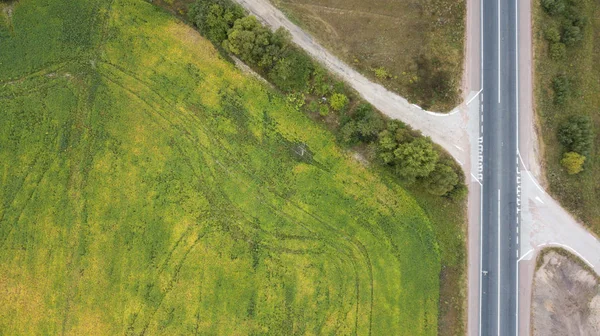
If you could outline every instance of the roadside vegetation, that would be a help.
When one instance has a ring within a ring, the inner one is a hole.
[[[600,7],[597,2],[589,0],[538,0],[534,7],[534,26],[536,71],[535,86],[536,109],[540,124],[543,143],[546,175],[550,190],[568,210],[586,223],[596,234],[600,234],[600,184],[600,180],[598,134],[600,127],[600,81],[600,34]]]
[[[289,43],[286,32],[271,32],[225,0],[191,10],[192,17],[211,15],[198,28],[222,50],[218,50],[193,30],[158,8],[140,0],[46,1],[45,7],[32,0],[20,0],[12,7],[10,23],[0,21],[0,59],[0,74],[0,163],[0,281],[0,334],[307,334],[362,334],[435,335],[439,328],[462,329],[464,265],[464,188],[460,169],[439,148],[404,124],[388,121]],[[225,60],[230,53],[245,61],[277,87],[277,91],[242,73]],[[357,151],[373,163],[366,168],[349,154]]]
[[[427,110],[445,112],[451,110],[460,103],[463,67],[466,2],[462,0],[405,1],[387,0],[270,0],[295,22],[312,34],[325,46],[343,60],[372,80],[381,84]]]

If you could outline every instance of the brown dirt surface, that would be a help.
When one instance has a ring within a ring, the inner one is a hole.
[[[538,260],[538,268],[534,276],[532,307],[532,335],[537,336],[577,336],[600,335],[600,280],[597,275],[577,258],[561,250],[551,250],[541,254]]]
[[[463,69],[465,20],[465,0],[459,0],[370,0],[270,0],[294,21],[314,36],[326,47],[343,60],[371,79],[400,94],[410,101],[430,110],[441,111],[449,111],[459,103],[461,79]],[[454,93],[442,95],[433,93],[444,90],[439,88],[435,90],[426,88],[434,85],[442,76],[446,76]],[[377,77],[374,71],[382,66],[389,75]]]

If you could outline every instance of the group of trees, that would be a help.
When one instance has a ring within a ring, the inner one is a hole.
[[[558,135],[558,141],[562,144],[566,151],[562,158],[561,163],[569,174],[576,174],[582,171],[586,157],[589,155],[593,142],[592,123],[590,118],[586,116],[572,116],[559,128]]]
[[[337,132],[338,138],[343,145],[354,146],[365,144],[376,147],[384,165],[391,168],[402,179],[409,182],[420,181],[429,193],[436,195],[456,194],[457,186],[461,186],[459,174],[451,161],[440,159],[440,153],[429,138],[424,137],[398,121],[386,121],[370,104],[357,102],[357,98],[346,89],[343,83],[333,79],[323,68],[313,62],[304,52],[293,45],[289,33],[281,28],[274,32],[264,26],[253,16],[247,15],[243,8],[229,0],[198,0],[189,7],[189,17],[202,34],[226,51],[238,57],[268,79],[276,87],[287,94],[288,102],[298,110],[304,107],[310,112],[326,117],[333,111],[335,119],[339,121]],[[436,62],[427,59],[420,63],[423,74],[434,74],[430,77],[423,75],[418,85],[438,95],[452,94],[448,77]]]
[[[545,27],[544,35],[549,44],[549,49],[550,57],[556,61],[562,60],[566,57],[567,48],[576,45],[583,37],[583,31],[587,23],[587,19],[584,15],[577,1],[561,0],[542,0],[542,6],[549,15],[557,19],[558,24]]]
[[[380,157],[384,164],[391,166],[396,174],[406,181],[413,182],[420,180],[423,184],[428,192],[433,194],[442,196],[451,193],[460,182],[459,175],[455,170],[452,164],[449,160],[441,160],[440,155],[429,138],[422,136],[406,125],[398,121],[390,121],[385,129],[379,135],[378,149]]]

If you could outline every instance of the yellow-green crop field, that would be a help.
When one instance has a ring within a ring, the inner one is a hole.
[[[416,201],[395,183],[379,176],[336,146],[333,135],[287,104],[285,98],[223,60],[212,46],[192,29],[142,0],[23,0],[1,7],[0,36],[0,335],[193,335],[435,335],[438,329],[440,254],[432,224]]]

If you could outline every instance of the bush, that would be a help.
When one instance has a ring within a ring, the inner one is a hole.
[[[349,101],[347,96],[341,93],[334,93],[330,98],[330,104],[331,108],[335,111],[340,111],[346,107]]]
[[[553,78],[552,85],[554,92],[554,100],[555,104],[561,105],[565,103],[570,93],[570,83],[568,79],[565,75],[558,75]]]
[[[551,43],[555,43],[560,42],[561,38],[560,32],[556,27],[552,26],[547,28],[544,31],[544,35],[545,39]]]
[[[197,1],[189,6],[188,16],[191,22],[198,28],[202,35],[206,36],[210,40],[220,45],[223,41],[227,39],[227,32],[234,25],[235,21],[242,18],[246,15],[242,7],[229,0],[205,0]]]
[[[585,156],[575,152],[568,152],[563,155],[563,157],[561,161],[561,165],[566,169],[569,175],[574,175],[580,173],[583,169],[583,165],[585,161]]]
[[[312,62],[309,57],[302,53],[295,50],[288,52],[286,56],[278,60],[268,75],[269,78],[273,84],[284,92],[297,91],[306,91],[312,70]]]
[[[443,163],[437,163],[434,170],[427,176],[424,182],[427,191],[432,194],[440,196],[444,196],[453,190],[455,186],[459,183],[459,177],[452,167],[447,164]]]
[[[573,116],[559,128],[558,137],[559,142],[570,152],[576,152],[585,156],[589,155],[593,140],[592,123],[590,118],[586,116]]]
[[[427,176],[435,169],[439,156],[429,138],[420,137],[411,142],[400,144],[394,151],[393,164],[397,175],[409,182],[413,182],[416,178]]]
[[[571,25],[566,25],[568,26],[564,27],[562,38],[562,42],[567,46],[572,46],[578,42],[582,40],[583,36],[582,31],[580,27]]]
[[[566,7],[565,2],[564,0],[542,0],[541,2],[542,6],[547,13],[551,15],[556,15],[564,12]]]
[[[342,126],[340,130],[341,138],[342,142],[347,144],[368,143],[375,141],[378,135],[383,129],[385,125],[383,118],[378,113],[374,111],[371,105],[367,103],[363,103],[357,107],[350,116],[346,116],[342,121]]]
[[[565,44],[558,42],[556,43],[552,43],[550,46],[550,56],[552,60],[558,61],[563,60],[566,56],[566,48]]]
[[[329,115],[329,107],[325,104],[321,104],[319,108],[319,114],[324,117],[328,115]]]

